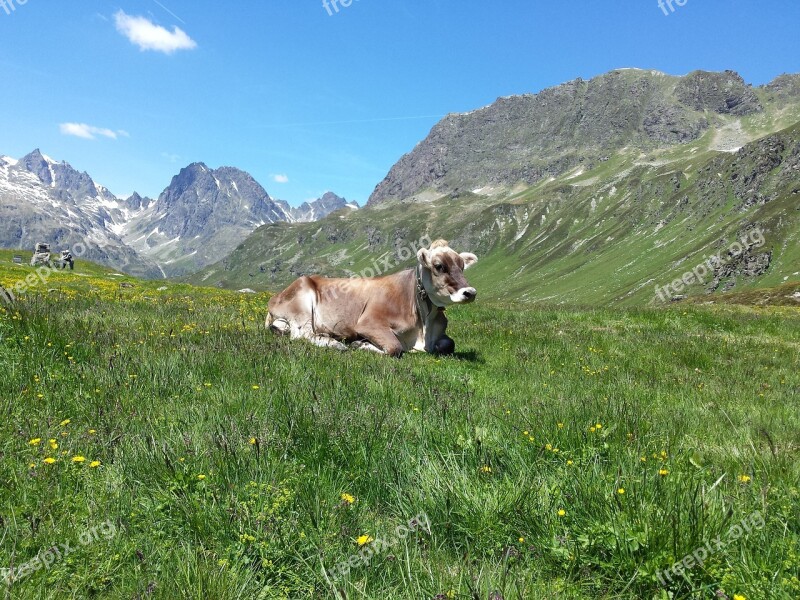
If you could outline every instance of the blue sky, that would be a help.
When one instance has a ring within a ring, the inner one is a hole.
[[[196,0],[135,0],[109,1],[0,0],[0,63],[3,97],[0,109],[0,153],[18,158],[34,148],[87,172],[119,196],[135,191],[156,197],[183,165],[200,160],[212,167],[235,166],[250,172],[273,196],[298,204],[330,190],[362,204],[398,158],[425,137],[441,115],[483,107],[500,96],[534,92],[578,77],[589,78],[618,67],[641,67],[681,75],[695,69],[736,70],[750,83],[764,84],[783,72],[800,72],[800,3],[774,0],[673,0],[674,11],[659,8],[658,0],[554,1],[352,0],[350,6],[327,10],[321,0],[251,0],[235,2]]]

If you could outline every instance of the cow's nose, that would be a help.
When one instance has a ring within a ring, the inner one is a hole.
[[[466,288],[462,290],[462,294],[465,300],[472,300],[476,298],[477,292],[475,288]]]

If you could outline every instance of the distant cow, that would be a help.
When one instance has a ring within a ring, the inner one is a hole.
[[[455,304],[466,304],[475,300],[477,291],[467,283],[463,271],[478,261],[472,253],[455,253],[444,240],[437,240],[428,249],[422,248],[417,253],[418,263],[415,268],[386,276],[371,278],[333,279],[316,276],[302,276],[282,292],[270,299],[266,325],[275,332],[309,340],[318,345],[345,349],[344,343],[396,357],[407,351],[422,351],[439,354],[453,354],[455,347],[453,340],[446,335],[447,319],[444,313],[446,307]]]

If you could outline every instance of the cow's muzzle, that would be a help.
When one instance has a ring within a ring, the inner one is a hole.
[[[466,287],[460,289],[450,297],[452,302],[457,304],[461,304],[473,302],[476,298],[477,294],[477,290],[472,287]]]

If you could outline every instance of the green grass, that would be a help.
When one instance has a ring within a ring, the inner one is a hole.
[[[795,599],[800,593],[800,405],[800,312],[795,308],[676,306],[660,310],[591,310],[474,305],[449,311],[457,355],[448,359],[416,354],[394,360],[362,352],[338,352],[274,337],[262,328],[267,296],[243,296],[227,292],[128,280],[135,287],[121,289],[108,271],[98,269],[89,277],[65,273],[48,283],[49,294],[28,294],[0,314],[0,517],[3,525],[0,568],[25,564],[54,545],[71,543],[72,553],[1,590],[4,598],[436,598],[486,599],[496,590],[505,598],[708,598],[722,588],[729,597]],[[655,574],[719,535],[730,542],[663,590]],[[334,582],[322,574],[358,552],[358,536],[396,542]],[[398,539],[394,529],[424,512],[431,528]],[[733,542],[731,527],[758,512],[766,523]],[[105,523],[109,535],[81,545],[80,535]],[[0,283],[8,287],[18,273],[0,266]]]

